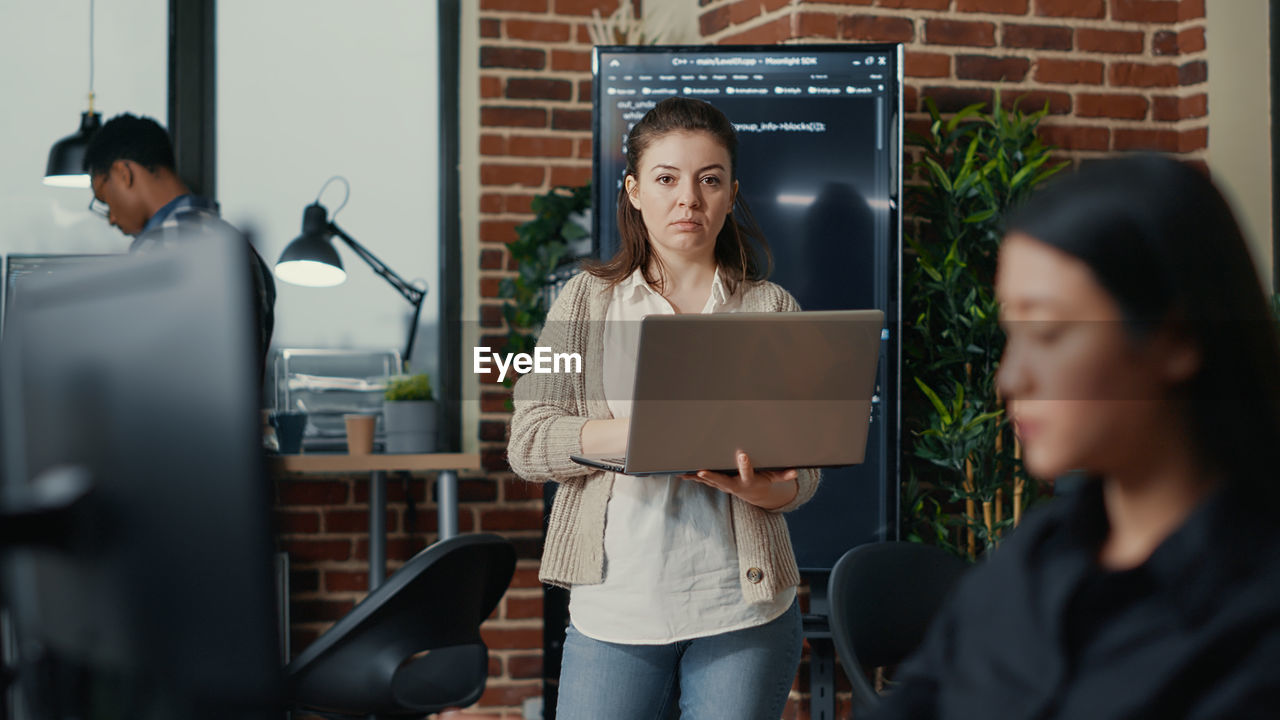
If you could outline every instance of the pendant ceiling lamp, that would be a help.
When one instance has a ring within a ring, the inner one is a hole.
[[[80,127],[77,131],[55,142],[50,150],[43,183],[50,186],[63,187],[89,188],[92,180],[83,165],[86,150],[91,139],[101,125],[101,114],[94,110],[94,93],[93,89],[94,73],[94,0],[90,0],[89,45],[89,104],[87,112],[81,113]]]

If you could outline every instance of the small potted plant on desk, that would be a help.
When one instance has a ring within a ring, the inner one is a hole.
[[[391,378],[384,395],[384,423],[388,453],[433,453],[436,448],[437,405],[434,401],[430,379],[425,373]]]

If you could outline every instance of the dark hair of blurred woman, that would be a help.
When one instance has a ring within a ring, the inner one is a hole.
[[[1260,499],[1280,497],[1275,477],[1280,464],[1280,356],[1274,324],[1241,231],[1225,199],[1203,173],[1187,165],[1162,156],[1131,156],[1088,164],[1030,201],[1008,221],[1008,234],[1021,233],[1081,260],[1120,307],[1128,333],[1136,344],[1158,328],[1171,329],[1188,338],[1200,352],[1199,367],[1180,390],[1199,461],[1222,474],[1223,481]]]

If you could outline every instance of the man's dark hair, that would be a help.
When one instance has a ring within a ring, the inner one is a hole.
[[[175,169],[174,153],[170,139],[164,128],[151,118],[124,113],[113,117],[95,133],[85,153],[84,168],[92,177],[107,173],[117,160],[134,161],[151,172],[159,168]]]

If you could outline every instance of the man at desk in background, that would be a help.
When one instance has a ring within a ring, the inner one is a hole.
[[[176,174],[173,148],[167,132],[154,120],[125,113],[112,118],[97,131],[87,148],[84,163],[92,181],[93,197],[90,208],[124,233],[134,237],[129,252],[146,252],[173,246],[189,237],[223,237],[246,244],[253,293],[260,378],[265,368],[265,360],[274,325],[275,286],[270,269],[241,233],[220,217],[217,203],[207,198],[194,194]]]

